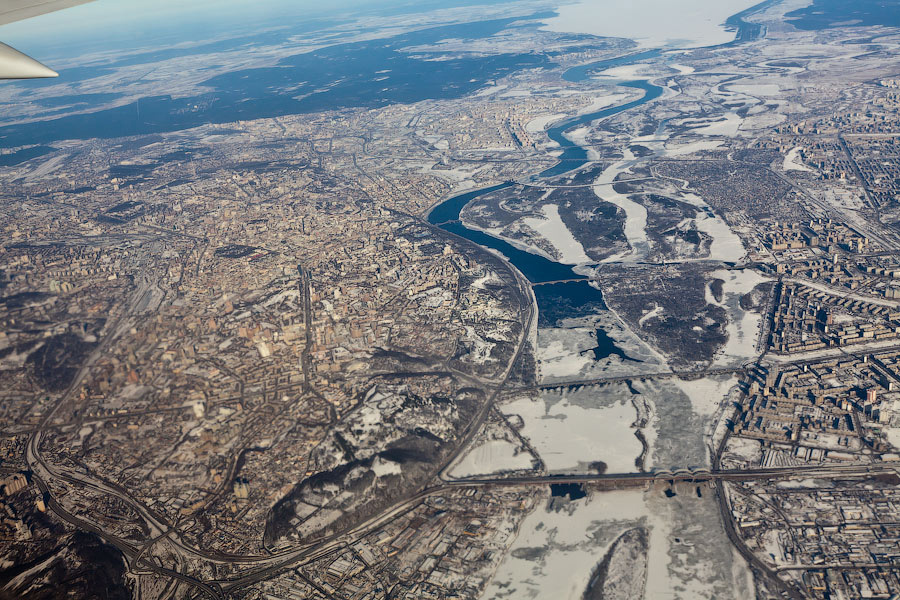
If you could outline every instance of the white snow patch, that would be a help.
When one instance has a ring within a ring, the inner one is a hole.
[[[395,462],[384,460],[379,457],[373,462],[372,469],[376,477],[382,477],[388,475],[402,475],[402,469],[400,464]]]
[[[782,167],[783,171],[792,171],[813,172],[813,170],[803,164],[799,157],[799,152],[801,151],[801,147],[795,147],[786,155]]]
[[[672,145],[667,143],[663,152],[666,157],[672,157],[692,154],[704,150],[713,150],[721,147],[724,142],[720,140],[705,140],[701,141],[696,141],[685,144]]]
[[[728,89],[738,93],[752,97],[760,96],[764,96],[768,97],[781,95],[781,87],[775,83],[770,84],[758,83],[752,84],[739,84],[727,85]]]
[[[525,129],[527,133],[532,134],[539,133],[545,131],[550,124],[566,117],[566,114],[562,113],[557,113],[559,114],[545,115],[530,120],[526,125]]]
[[[663,308],[659,304],[655,304],[654,309],[644,312],[641,317],[638,321],[638,326],[643,327],[646,322],[652,319],[660,316],[663,312]]]
[[[507,84],[500,84],[487,87],[473,94],[473,97],[483,97],[491,95],[499,92],[509,87]]]
[[[695,380],[687,381],[678,378],[674,379],[675,384],[684,394],[690,398],[693,411],[701,416],[710,416],[714,415],[728,395],[731,389],[738,384],[738,378],[735,374],[726,379],[703,378]]]
[[[739,236],[733,232],[723,219],[715,215],[711,216],[705,212],[699,214],[695,221],[698,230],[711,236],[712,240],[709,258],[726,262],[738,262],[745,256],[746,250]]]
[[[558,205],[548,204],[541,207],[544,218],[527,218],[522,221],[547,240],[558,252],[560,256],[559,262],[566,264],[581,264],[593,262],[586,254],[582,245],[568,229],[560,217]]]
[[[626,160],[614,164],[607,168],[595,182],[594,191],[600,199],[615,205],[622,209],[626,216],[624,232],[631,250],[627,253],[628,259],[634,261],[643,260],[650,251],[650,243],[646,232],[648,215],[645,207],[626,196],[615,191],[613,184],[618,174],[629,171],[630,166],[635,162],[626,149]],[[614,262],[622,260],[627,254],[620,254],[606,259],[602,262]]]
[[[457,478],[491,474],[506,471],[525,470],[532,468],[532,456],[526,452],[517,452],[516,446],[508,441],[504,440],[489,440],[468,451],[465,455],[453,468],[450,475]]]
[[[592,97],[591,103],[579,111],[578,115],[594,113],[619,103],[629,97],[629,94],[616,93],[618,94],[612,94]]]
[[[738,262],[745,256],[746,250],[739,236],[733,232],[724,219],[715,214],[706,202],[699,196],[693,193],[683,192],[679,195],[679,199],[704,210],[699,214],[695,220],[698,230],[712,237],[709,259],[725,262]]]
[[[502,407],[504,414],[517,414],[522,417],[524,424],[521,434],[529,440],[550,471],[561,471],[575,469],[584,464],[594,461],[604,461],[610,473],[635,472],[635,459],[642,453],[642,447],[631,426],[636,417],[635,409],[628,401],[601,408],[585,408],[571,403],[564,397],[548,408],[546,402],[523,398]]]
[[[541,375],[544,378],[562,379],[579,375],[582,371],[594,362],[592,358],[579,347],[571,348],[560,338],[549,342],[541,343],[536,354],[539,362]],[[588,341],[586,348],[590,348],[590,332],[584,329],[578,337]]]
[[[718,120],[705,126],[692,130],[692,133],[709,136],[718,136],[733,137],[737,136],[738,132],[743,121],[743,119],[734,112],[729,112],[724,115],[724,119]]]
[[[633,64],[631,65],[623,65],[607,69],[598,73],[598,75],[617,79],[632,80],[639,77],[648,70],[648,65],[640,64]]]
[[[727,18],[758,3],[753,0],[720,0],[714,3],[707,0],[632,0],[628,2],[618,2],[591,0],[582,0],[577,4],[562,6],[557,9],[558,15],[546,21],[545,29],[555,32],[585,34],[607,37],[623,37],[637,41],[641,48],[671,47],[693,48],[727,43],[735,39],[735,32],[726,30],[724,23]]]
[[[719,365],[738,363],[757,357],[757,343],[763,317],[760,313],[743,310],[740,306],[740,298],[751,291],[758,285],[769,280],[754,271],[746,270],[722,270],[714,272],[712,276],[723,280],[723,301],[720,305],[728,309],[728,323],[726,327],[728,340],[714,362]]]
[[[895,427],[891,428],[885,428],[884,430],[888,440],[891,445],[895,448],[900,449],[900,427]]]
[[[571,504],[569,510],[549,510],[545,507],[539,508],[526,517],[520,527],[520,532],[511,549],[499,567],[496,575],[485,591],[483,598],[495,600],[536,600],[541,599],[568,600],[580,600],[588,584],[591,573],[616,537],[629,528],[628,521],[635,522],[649,515],[642,492],[630,490],[596,494]],[[539,557],[530,556],[535,549],[541,552]],[[602,541],[598,542],[598,534],[603,534]],[[662,558],[667,564],[664,547]]]

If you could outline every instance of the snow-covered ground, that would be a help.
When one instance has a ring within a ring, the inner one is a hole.
[[[720,378],[707,377],[695,380],[687,381],[677,378],[673,379],[676,386],[686,395],[690,398],[693,411],[701,416],[710,416],[715,414],[720,407],[732,388],[737,385],[739,380],[736,374]]]
[[[537,338],[537,356],[539,363],[540,380],[547,383],[556,382],[665,372],[669,370],[664,356],[659,353],[633,333],[614,311],[606,310],[590,317],[565,319],[561,322],[561,327],[539,328]],[[599,360],[595,359],[592,351],[597,345],[596,332],[601,328],[622,352],[632,359],[627,361],[615,354]]]
[[[624,233],[631,249],[627,258],[631,261],[638,262],[645,259],[649,253],[650,244],[646,231],[648,217],[646,208],[625,195],[615,192],[612,186],[596,186],[593,191],[603,200],[619,207],[625,212],[626,218]],[[604,261],[605,262],[613,262],[625,258],[619,254]]]
[[[538,341],[537,358],[539,362],[541,378],[545,381],[555,381],[577,379],[582,379],[584,374],[588,372],[594,361],[590,351],[596,344],[593,329],[586,327],[576,328],[543,328],[538,331]]]
[[[638,326],[643,327],[645,323],[653,319],[661,317],[664,311],[662,306],[657,303],[653,309],[645,312],[638,321]]]
[[[745,311],[740,304],[741,297],[753,290],[756,286],[770,280],[751,270],[719,270],[711,275],[724,281],[722,302],[718,302],[708,294],[707,300],[726,309],[728,313],[728,323],[726,328],[728,340],[725,346],[716,357],[715,364],[720,365],[740,364],[758,356],[757,345],[760,330],[764,317],[758,312]]]
[[[482,89],[475,93],[473,97],[485,97],[499,92],[508,88],[508,84],[501,84],[497,85],[492,85],[488,87]]]
[[[720,217],[711,212],[711,207],[698,195],[687,192],[682,192],[677,195],[679,200],[686,202],[703,210],[695,220],[698,230],[712,237],[709,259],[727,262],[738,262],[745,256],[746,250],[739,236],[733,232],[726,222]]]
[[[885,433],[890,444],[896,449],[900,449],[900,427],[885,428]]]
[[[557,509],[546,505],[535,510],[521,525],[518,537],[482,597],[487,600],[580,600],[595,567],[618,536],[627,529],[642,524],[647,517],[641,491],[617,491],[594,495],[568,503]]]
[[[592,98],[591,104],[581,109],[578,114],[580,115],[594,113],[622,102],[629,98],[629,94],[623,93],[617,93],[598,96]]]
[[[799,157],[800,147],[795,147],[787,154],[782,165],[782,169],[786,171],[795,171],[812,172],[813,170],[803,164]]]
[[[653,66],[641,64],[633,64],[619,66],[604,70],[596,74],[598,76],[624,80],[632,80],[645,77],[647,73],[654,70]]]
[[[615,191],[613,183],[618,175],[629,170],[636,160],[626,150],[626,159],[612,165],[606,169],[595,182],[594,192],[602,200],[618,206],[625,212],[626,217],[624,232],[630,248],[626,255],[629,261],[639,261],[645,259],[650,250],[650,243],[646,231],[648,215],[646,208],[628,197]],[[620,254],[609,258],[602,262],[617,262],[625,258],[626,254]]]
[[[540,400],[522,398],[500,407],[504,414],[520,416],[524,423],[521,434],[529,440],[532,446],[544,461],[546,468],[550,471],[577,470],[584,473],[592,461],[606,462],[608,472],[622,473],[635,471],[635,459],[642,453],[642,447],[630,425],[636,420],[636,412],[630,401],[630,396],[625,385],[595,386],[574,392],[552,390],[543,393]]]
[[[727,18],[758,3],[753,0],[719,0],[713,3],[706,0],[632,0],[628,2],[616,2],[612,0],[582,0],[576,4],[562,6],[557,9],[558,15],[546,21],[546,29],[553,32],[586,34],[607,37],[617,37],[635,40],[641,48],[671,47],[676,48],[692,48],[722,44],[734,40],[736,32],[727,30],[723,25]]]
[[[767,84],[765,83],[754,83],[752,84],[737,84],[729,85],[728,88],[733,91],[750,97],[763,96],[768,97],[781,95],[781,86],[776,83]]]
[[[559,114],[544,115],[535,118],[529,121],[526,125],[526,132],[530,134],[539,133],[547,129],[550,124],[566,117],[565,113],[557,113]]]
[[[710,249],[710,259],[726,262],[738,262],[745,256],[746,251],[739,236],[733,232],[721,217],[703,212],[695,220],[698,230],[711,236],[713,240]]]
[[[649,530],[648,567],[644,599],[667,598],[690,600],[705,598],[730,598],[736,600],[749,600],[754,598],[752,576],[743,560],[734,552],[721,524],[716,503],[710,490],[703,489],[699,499],[693,489],[685,486],[676,489],[677,497],[666,499],[661,489],[612,491],[596,494],[574,501],[554,500],[537,509],[526,518],[512,547],[482,597],[487,600],[581,600],[595,566],[599,564],[614,541],[624,532],[635,527],[645,527]]]
[[[558,205],[547,204],[540,207],[544,218],[527,218],[523,220],[526,225],[530,227],[548,241],[560,254],[559,262],[565,264],[580,264],[593,262],[586,254],[582,245],[568,229],[560,217]]]
[[[505,440],[488,440],[467,452],[453,467],[449,474],[456,478],[493,474],[505,471],[526,470],[532,467],[532,456],[526,452],[517,452],[516,446]]]
[[[716,121],[709,124],[692,130],[692,133],[709,136],[719,136],[736,137],[743,121],[740,116],[733,112],[729,112],[724,115],[724,118]]]
[[[665,149],[660,153],[666,157],[676,157],[694,153],[705,150],[714,150],[720,147],[723,142],[719,140],[702,140],[681,144],[665,143]]]
[[[640,396],[634,400],[646,403],[649,409],[649,422],[642,432],[649,446],[644,465],[646,469],[673,469],[689,467],[709,466],[710,462],[706,438],[713,426],[715,418],[695,409],[695,402],[705,404],[709,401],[693,398],[670,379],[635,380],[630,388]]]

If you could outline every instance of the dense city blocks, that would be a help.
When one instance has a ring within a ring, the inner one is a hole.
[[[900,593],[900,4],[877,0],[637,0],[622,4],[546,0],[344,3],[337,7],[279,0],[204,8],[135,0],[100,1],[0,27],[0,36],[59,71],[59,78],[0,83],[0,599],[309,600],[891,599]]]

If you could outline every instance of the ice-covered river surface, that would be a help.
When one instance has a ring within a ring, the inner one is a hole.
[[[693,486],[679,486],[671,497],[634,490],[611,491],[576,500],[555,498],[529,515],[524,522],[512,548],[486,592],[485,597],[496,599],[581,599],[595,569],[618,538],[627,531],[640,528],[647,532],[646,559],[617,564],[618,572],[607,572],[607,579],[646,576],[646,582],[641,595],[626,597],[703,599],[720,598],[750,600],[754,597],[752,575],[730,544],[719,519],[717,503],[710,490]]]

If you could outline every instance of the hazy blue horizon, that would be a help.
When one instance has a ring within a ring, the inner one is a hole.
[[[27,53],[39,60],[72,59],[74,55],[107,51],[132,51],[153,46],[159,48],[213,39],[244,36],[278,28],[289,35],[293,29],[308,31],[331,26],[363,17],[389,17],[455,7],[509,3],[514,0],[427,0],[423,1],[399,0],[385,2],[378,0],[333,0],[326,5],[314,0],[266,0],[249,3],[245,0],[199,0],[188,3],[183,0],[97,0],[90,3],[0,27],[0,40]]]

